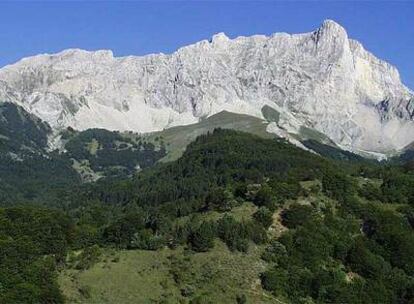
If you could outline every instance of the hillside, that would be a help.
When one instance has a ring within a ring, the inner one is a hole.
[[[30,114],[22,108],[13,104],[0,102],[0,205],[5,206],[19,203],[36,201],[37,203],[42,204],[51,201],[57,200],[57,193],[63,188],[78,184],[80,180],[76,172],[72,169],[71,161],[57,153],[49,151],[48,146],[48,139],[52,132],[50,126],[35,116]]]
[[[162,131],[151,133],[143,136],[146,137],[153,142],[154,142],[156,138],[161,138],[166,146],[167,154],[161,161],[165,162],[175,160],[179,158],[185,150],[188,144],[195,140],[198,136],[212,131],[217,128],[229,129],[246,132],[257,135],[264,138],[276,138],[276,135],[268,132],[266,130],[270,120],[264,120],[251,116],[223,111],[200,121],[198,123],[185,126],[179,126],[166,129]]]
[[[126,304],[138,299],[142,302],[181,303],[256,303],[331,303],[340,300],[347,303],[410,303],[414,298],[414,237],[413,230],[414,174],[397,167],[367,162],[328,159],[303,150],[282,140],[268,139],[237,131],[219,129],[195,139],[178,160],[142,170],[132,178],[108,179],[71,188],[62,210],[44,208],[12,207],[0,209],[0,259],[2,290],[0,303],[112,303],[115,299]]]
[[[166,162],[178,159],[183,153],[188,145],[200,135],[210,133],[216,128],[232,129],[247,132],[265,138],[278,138],[275,134],[267,132],[270,124],[274,123],[278,113],[270,108],[264,108],[263,112],[267,119],[263,120],[252,116],[222,111],[193,125],[174,127],[158,132],[141,134],[132,132],[122,132],[99,129],[89,129],[81,132],[68,127],[57,135],[53,133],[49,125],[20,107],[10,103],[1,103],[0,127],[0,152],[1,164],[0,177],[3,182],[0,188],[1,204],[31,203],[52,205],[63,204],[68,189],[101,179],[116,179],[130,177],[142,170],[153,166],[160,162]],[[296,144],[302,147],[309,146],[320,154],[335,158],[360,160],[361,158],[349,152],[343,151],[316,133],[308,130],[301,135],[295,137]]]

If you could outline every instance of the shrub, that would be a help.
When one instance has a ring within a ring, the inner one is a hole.
[[[282,217],[282,224],[287,227],[290,228],[295,228],[300,225],[302,225],[309,220],[312,216],[312,212],[313,210],[311,206],[306,205],[294,204],[288,209],[283,211],[281,215]]]
[[[162,248],[165,244],[164,238],[160,235],[154,234],[154,232],[150,229],[143,229],[134,234],[135,235],[132,237],[131,244],[127,247],[133,249],[156,250]]]
[[[230,250],[234,250],[247,251],[248,246],[248,242],[247,240],[249,236],[248,226],[244,223],[240,223],[235,220],[232,216],[226,215],[218,221],[218,235],[226,244]]]
[[[211,248],[213,248],[214,244],[215,228],[213,224],[209,222],[203,222],[195,231],[191,232],[190,236],[189,237],[189,241],[192,249],[198,252],[203,252],[207,251]]]
[[[267,242],[268,241],[267,232],[263,226],[254,221],[252,221],[247,224],[248,231],[248,235],[249,237],[254,243],[259,244],[263,244]]]
[[[236,298],[236,303],[239,304],[245,304],[247,303],[247,299],[245,295],[243,293],[242,295],[238,295]]]
[[[223,212],[226,211],[230,211],[235,204],[235,201],[231,192],[221,187],[219,187],[210,191],[206,198],[205,203],[206,209],[210,210],[214,210]]]
[[[324,175],[322,179],[322,188],[324,193],[328,196],[341,202],[343,202],[346,197],[354,195],[356,191],[356,186],[351,178],[341,173],[329,171],[327,171]]]
[[[271,210],[274,210],[276,206],[276,201],[272,188],[265,184],[257,191],[257,192],[254,198],[254,204],[260,207],[262,206],[266,207]]]
[[[368,200],[377,201],[382,201],[384,200],[381,188],[376,186],[373,184],[368,182],[361,186],[359,190],[358,189],[358,194]]]
[[[266,229],[270,227],[273,222],[273,214],[268,208],[264,207],[260,207],[254,214],[253,216],[255,220],[263,225]]]
[[[287,253],[286,246],[276,240],[273,240],[266,248],[262,255],[262,259],[268,262],[278,262],[281,258],[286,257]]]
[[[79,255],[76,259],[75,262],[75,268],[79,270],[84,270],[88,269],[98,262],[101,255],[101,251],[99,247],[100,246],[94,245],[93,246],[85,248]]]

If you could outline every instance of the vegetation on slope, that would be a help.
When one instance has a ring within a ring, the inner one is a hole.
[[[0,103],[0,206],[5,206],[18,203],[35,202],[39,204],[58,200],[60,190],[78,183],[79,179],[76,173],[71,167],[71,163],[68,159],[57,153],[49,153],[47,150],[47,139],[51,132],[50,127],[46,124],[20,107],[10,103]]]
[[[145,138],[152,142],[156,142],[156,138],[161,138],[165,144],[167,155],[160,160],[163,162],[174,161],[181,157],[185,151],[187,146],[199,136],[211,132],[216,128],[220,128],[241,131],[253,134],[263,138],[273,138],[277,137],[273,134],[266,132],[267,122],[259,118],[248,115],[223,111],[202,120],[198,123],[184,126],[180,126],[169,128],[159,132],[155,132],[149,135],[144,135]]]
[[[32,208],[2,209],[0,224],[0,241],[11,246],[18,244],[28,252],[24,258],[8,249],[0,252],[0,264],[4,272],[1,302],[10,299],[40,301],[48,296],[48,303],[60,303],[64,297],[56,288],[56,267],[61,268],[60,283],[65,295],[72,301],[106,302],[117,297],[126,303],[135,294],[131,290],[148,275],[155,287],[140,294],[142,301],[197,303],[215,303],[220,297],[229,303],[245,303],[262,301],[292,303],[411,303],[414,298],[414,243],[412,227],[414,222],[414,176],[410,171],[361,161],[351,162],[329,160],[295,147],[281,140],[272,140],[230,130],[216,130],[209,134],[199,136],[187,149],[179,160],[144,170],[131,179],[108,180],[81,186],[65,197],[64,212],[44,209],[36,216]],[[111,279],[111,269],[129,280],[123,292],[110,291],[117,279]],[[45,271],[48,281],[26,273],[36,273],[32,268]],[[13,290],[16,283],[25,286],[20,294]],[[153,259],[149,258],[148,250],[153,251]]]
[[[68,129],[63,135],[63,139],[67,141],[65,145],[66,153],[66,157],[70,158],[82,165],[78,168],[84,180],[89,181],[94,180],[94,174],[98,174],[98,176],[113,177],[129,176],[137,171],[153,165],[160,159],[165,156],[165,148],[163,142],[157,138],[156,142],[157,146],[151,142],[148,142],[144,139],[138,136],[130,138],[117,132],[100,129],[91,129],[77,133]],[[89,176],[84,173],[89,173]]]
[[[42,151],[47,144],[47,136],[51,131],[50,127],[35,116],[28,113],[20,107],[10,103],[0,103],[0,152],[24,153],[24,154]]]

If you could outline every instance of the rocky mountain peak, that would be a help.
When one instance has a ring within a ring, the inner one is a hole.
[[[328,19],[326,20],[324,20],[322,24],[318,30],[316,30],[320,32],[329,35],[343,36],[347,37],[347,33],[344,27],[343,27],[338,23],[332,20]]]
[[[214,34],[211,39],[211,42],[214,43],[219,43],[226,42],[230,40],[224,32],[219,32],[221,33]]]
[[[322,24],[314,33],[314,39],[319,49],[340,49],[349,48],[349,42],[348,35],[345,29],[340,25],[334,21],[330,20],[325,20]]]
[[[184,47],[169,55],[157,54],[140,57],[134,56],[115,58],[111,51],[99,51],[67,50],[57,54],[36,56],[0,69],[0,100],[16,103],[48,123],[57,131],[69,126],[76,129],[103,128],[114,130],[131,130],[141,132],[161,130],[168,127],[193,123],[224,110],[263,118],[261,108],[266,105],[278,112],[280,119],[272,129],[279,134],[299,134],[304,127],[315,129],[343,147],[355,151],[385,152],[401,148],[414,140],[413,105],[412,92],[402,84],[395,68],[366,51],[361,44],[350,39],[342,26],[331,20],[325,20],[321,27],[311,33],[299,34],[275,34],[268,37],[262,35],[230,39],[223,33],[215,34],[210,41],[205,40],[192,46]]]

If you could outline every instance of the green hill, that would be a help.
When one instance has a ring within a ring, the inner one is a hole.
[[[302,150],[280,139],[267,139],[252,134],[223,129],[217,129],[197,137],[178,160],[149,167],[131,177],[113,178],[66,188],[64,200],[57,209],[25,207],[0,208],[0,261],[1,303],[178,303],[375,303],[409,303],[414,300],[414,177],[411,172],[399,167],[365,161],[333,160]]]

